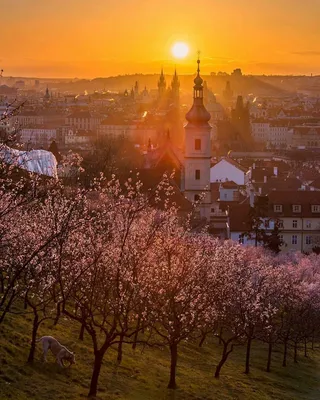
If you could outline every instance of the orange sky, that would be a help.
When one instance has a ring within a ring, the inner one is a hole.
[[[244,73],[320,74],[320,0],[110,0],[0,0],[1,24],[0,67],[4,69],[4,75],[92,78],[98,76],[106,76],[130,73],[156,73],[163,65],[169,74],[175,63],[180,73],[193,73],[195,68],[196,51],[200,48],[202,55],[202,72],[207,73],[220,70],[228,72],[240,66]],[[173,60],[169,49],[176,40],[188,42],[191,54],[184,60]]]

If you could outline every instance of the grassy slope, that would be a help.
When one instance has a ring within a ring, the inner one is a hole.
[[[152,400],[169,399],[180,400],[199,399],[234,399],[255,400],[259,399],[304,400],[315,400],[320,398],[320,350],[312,352],[307,360],[301,354],[298,365],[294,365],[291,357],[287,369],[280,366],[281,353],[274,353],[273,372],[269,374],[264,372],[266,361],[266,351],[257,345],[254,347],[252,357],[252,371],[249,377],[243,374],[244,349],[237,347],[224,367],[219,382],[213,378],[213,374],[220,348],[211,344],[200,349],[194,345],[185,346],[181,348],[178,364],[177,382],[180,388],[174,393],[166,389],[169,369],[169,356],[167,350],[151,349],[139,349],[133,352],[129,346],[124,348],[124,358],[121,366],[117,367],[115,360],[116,353],[113,349],[105,359],[99,382],[99,398],[104,399]],[[26,364],[30,337],[30,321],[26,317],[9,316],[0,330],[0,400],[9,399],[19,400],[32,399],[36,400],[59,399],[80,399],[86,397],[90,380],[92,364],[92,354],[88,337],[84,343],[77,341],[78,331],[76,326],[71,326],[67,320],[63,320],[60,325],[54,328],[49,324],[41,327],[39,335],[51,334],[77,354],[77,364],[70,369],[63,370],[53,363],[54,359],[50,354],[46,365],[38,361],[31,366]],[[41,358],[40,347],[37,351],[37,360]]]

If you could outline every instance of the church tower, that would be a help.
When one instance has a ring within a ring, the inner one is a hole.
[[[233,96],[233,92],[231,88],[230,81],[227,81],[226,84],[225,90],[223,92],[223,97],[226,103],[230,104],[232,102]]]
[[[175,107],[179,107],[179,100],[180,92],[179,94],[180,88],[180,84],[177,73],[176,68],[175,71],[172,81],[171,86],[172,100],[173,104]]]
[[[134,95],[135,99],[138,99],[139,93],[139,85],[138,81],[136,81],[134,87]]]
[[[166,90],[166,84],[165,77],[163,71],[163,67],[161,70],[160,78],[158,82],[158,91],[159,99],[162,99],[164,97]]]
[[[43,102],[45,103],[49,103],[50,99],[50,95],[49,91],[48,86],[47,86],[45,94],[43,98]]]
[[[197,75],[194,81],[194,85],[193,104],[190,110],[186,115],[187,123],[185,126],[185,146],[184,169],[184,194],[187,199],[192,202],[200,200],[200,217],[208,219],[210,215],[211,201],[210,174],[211,152],[211,128],[209,121],[211,117],[209,113],[206,109],[203,102],[203,80],[200,76],[200,61],[198,58],[197,62],[198,64]]]

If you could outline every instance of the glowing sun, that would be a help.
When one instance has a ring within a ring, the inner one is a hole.
[[[189,51],[189,48],[187,44],[183,42],[176,42],[172,47],[171,51],[174,57],[177,58],[181,59],[186,57]]]

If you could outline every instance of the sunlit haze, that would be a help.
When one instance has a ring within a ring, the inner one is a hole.
[[[2,41],[0,55],[1,65],[7,74],[14,75],[65,77],[91,77],[130,73],[157,73],[162,65],[166,67],[177,62],[171,54],[172,45],[179,41],[188,43],[190,47],[189,55],[180,62],[179,70],[183,73],[194,72],[194,61],[198,48],[202,51],[204,73],[222,70],[229,72],[238,66],[246,73],[320,73],[320,33],[319,26],[320,4],[319,0],[273,0],[200,0],[196,2],[181,0],[129,0],[113,1],[97,0],[90,2],[83,0],[1,0],[1,33]]]
[[[189,52],[189,48],[187,44],[183,42],[178,42],[174,44],[171,51],[172,51],[173,56],[176,58],[181,59],[185,58],[188,54]]]

